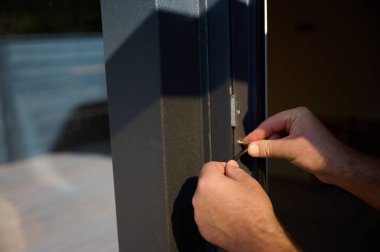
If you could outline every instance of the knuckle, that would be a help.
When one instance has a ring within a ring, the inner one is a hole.
[[[209,163],[205,163],[202,168],[202,171],[207,171],[205,170],[210,169],[211,166],[212,168],[213,163],[211,162],[207,162]]]
[[[200,172],[199,178],[199,182],[205,175],[206,174],[207,174],[210,169],[210,167],[205,164],[202,168]]]
[[[197,206],[197,204],[198,200],[196,195],[194,195],[192,199],[192,204],[195,209]]]
[[[268,143],[264,143],[263,148],[264,153],[265,157],[270,158],[271,156],[271,149],[269,144]]]
[[[206,190],[207,190],[208,183],[207,183],[206,179],[202,178],[200,178],[198,182],[197,189],[197,191],[201,193],[205,191]]]
[[[310,112],[310,111],[307,107],[303,106],[299,106],[301,107],[296,108],[296,111],[301,114],[309,114]]]
[[[202,168],[201,173],[202,174],[208,173],[210,171],[214,170],[216,165],[219,163],[215,162],[209,162],[205,164],[204,164]]]

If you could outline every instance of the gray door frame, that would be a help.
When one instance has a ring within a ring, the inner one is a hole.
[[[235,141],[253,129],[266,115],[264,11],[264,1],[190,0],[102,0],[102,15],[111,138],[112,157],[113,161],[119,244],[120,251],[211,251],[215,249],[201,238],[194,222],[191,200],[202,164],[211,160],[228,161],[240,150]],[[266,162],[244,157],[242,164],[264,185],[266,180]],[[237,115],[235,128],[231,126],[231,95],[237,95],[241,113]]]

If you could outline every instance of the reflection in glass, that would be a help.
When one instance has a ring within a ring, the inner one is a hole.
[[[112,170],[109,142],[108,116],[103,53],[103,44],[100,25],[100,7],[97,1],[20,1],[0,1],[0,251],[117,251],[117,242]]]

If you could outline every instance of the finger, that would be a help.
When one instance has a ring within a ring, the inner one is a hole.
[[[291,142],[292,140],[285,138],[281,138],[283,139],[273,140],[264,140],[253,142],[249,145],[248,152],[252,157],[269,158],[276,158],[285,159],[291,161],[295,159]]]
[[[244,139],[244,141],[250,142],[254,141],[261,140],[268,138],[273,135],[276,134],[283,132],[289,132],[290,130],[291,123],[294,116],[294,110],[288,110],[279,113],[269,118],[260,124],[254,131],[247,135]]]
[[[281,134],[273,134],[275,135],[270,135],[272,136],[268,137],[269,140],[273,140],[280,139],[283,137]]]
[[[224,162],[211,162],[204,164],[204,166],[203,166],[199,176],[200,178],[204,176],[211,175],[224,175],[226,163]]]
[[[232,160],[226,164],[225,171],[225,175],[230,178],[239,181],[244,181],[251,177],[242,169],[241,169],[236,161]]]

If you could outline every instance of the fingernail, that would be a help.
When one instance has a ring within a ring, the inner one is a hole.
[[[238,168],[240,168],[238,164],[235,160],[232,160],[228,162],[228,165],[231,166]]]
[[[259,146],[256,144],[250,144],[248,150],[248,151],[251,156],[258,157],[259,155]]]

